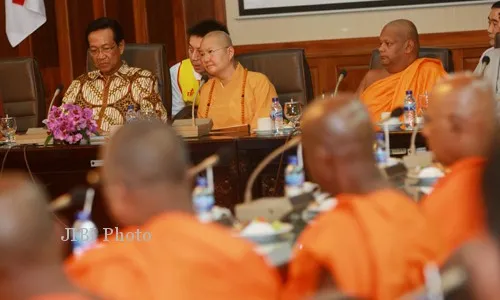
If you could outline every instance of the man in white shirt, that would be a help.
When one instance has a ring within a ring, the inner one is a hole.
[[[170,72],[172,91],[172,116],[174,116],[180,112],[186,105],[190,105],[194,102],[198,103],[199,99],[195,94],[199,87],[200,81],[205,71],[200,57],[199,50],[203,37],[207,34],[214,31],[223,31],[229,34],[226,26],[214,20],[205,20],[188,29],[188,50],[189,58],[178,63],[170,68]]]
[[[489,81],[493,86],[495,92],[499,95],[499,90],[500,86],[498,82],[499,78],[500,50],[500,49],[495,49],[495,37],[497,33],[500,33],[500,1],[496,1],[492,6],[488,18],[488,29],[489,43],[491,47],[486,50],[482,55],[476,68],[474,72],[477,75],[484,75],[485,80]],[[489,62],[486,67],[483,64],[483,59],[485,56],[489,56]]]

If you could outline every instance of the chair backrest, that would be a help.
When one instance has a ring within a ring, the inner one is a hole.
[[[158,78],[159,91],[164,105],[167,110],[169,118],[171,117],[172,102],[171,95],[171,86],[170,73],[167,64],[167,55],[165,46],[162,44],[133,44],[126,44],[122,58],[129,66],[149,70]],[[92,71],[96,69],[89,54],[87,56],[87,71]]]
[[[452,56],[450,49],[444,48],[437,48],[421,47],[419,53],[419,58],[433,58],[441,60],[442,63],[445,70],[449,73],[454,71]],[[382,68],[380,58],[380,54],[378,49],[374,49],[372,53],[370,64],[370,69],[378,69]]]
[[[0,60],[0,93],[2,97],[4,113],[16,118],[18,131],[25,131],[30,128],[43,126],[42,122],[46,116],[46,103],[42,78],[37,62],[34,58],[28,57],[19,57]]]
[[[494,48],[500,48],[500,33],[497,33],[495,36],[495,43]]]
[[[266,75],[275,87],[281,104],[287,102],[292,98],[296,101],[303,103],[304,105],[313,98],[313,94],[312,81],[308,64],[307,63],[303,49],[286,49],[282,50],[274,50],[250,53],[238,55],[235,57],[241,64],[249,70],[262,73]]]

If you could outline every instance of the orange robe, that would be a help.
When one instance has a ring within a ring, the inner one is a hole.
[[[77,285],[107,300],[170,299],[196,300],[201,299],[253,299],[275,299],[279,298],[280,280],[279,274],[267,264],[263,257],[256,253],[251,243],[234,236],[225,229],[214,224],[201,224],[193,216],[177,213],[169,213],[158,217],[139,229],[142,233],[151,232],[151,241],[120,242],[114,241],[103,242],[103,247],[91,250],[77,259],[71,257],[67,264],[67,272]],[[127,231],[136,232],[136,228]]]
[[[198,118],[205,118],[207,117],[212,119],[214,129],[249,124],[253,130],[257,127],[257,121],[259,118],[270,117],[272,98],[278,97],[274,86],[264,74],[255,72],[248,71],[245,80],[245,69],[238,63],[236,70],[233,74],[230,82],[224,86],[218,78],[211,78],[202,88],[200,92],[200,100],[198,108]],[[244,85],[244,97],[241,96]]]
[[[431,194],[422,200],[421,204],[423,211],[428,217],[431,222],[436,226],[436,230],[442,235],[447,254],[451,254],[455,250],[470,239],[478,237],[486,232],[485,209],[483,203],[483,197],[481,187],[482,174],[486,159],[478,157],[471,157],[459,161],[452,165],[450,173],[438,181],[435,185]]]
[[[44,295],[33,297],[32,297],[28,300],[94,300],[91,298],[85,297],[81,295],[75,294],[46,294],[48,295]]]
[[[360,97],[363,102],[367,107],[374,122],[378,122],[382,112],[390,112],[398,107],[402,107],[407,90],[412,90],[415,100],[418,101],[418,97],[426,92],[430,92],[437,81],[447,73],[444,69],[440,60],[427,58],[421,58],[416,60],[408,67],[403,71],[389,76],[374,82],[364,90]]]
[[[348,295],[366,299],[382,299],[392,300],[420,286],[423,282],[423,269],[426,263],[433,261],[440,263],[443,259],[442,245],[416,203],[399,192],[391,190],[382,190],[366,195],[341,195],[337,197],[338,205],[332,210],[321,215],[307,227],[297,242],[293,259],[290,263],[288,277],[283,299],[304,299],[317,291],[321,270],[326,270],[330,274],[337,289]]]

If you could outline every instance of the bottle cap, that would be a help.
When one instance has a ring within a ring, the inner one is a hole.
[[[198,186],[206,187],[208,186],[208,182],[206,178],[202,176],[198,176],[200,177],[197,177],[196,184]]]
[[[130,104],[132,105],[128,105],[128,110],[133,109],[134,109],[134,105]]]
[[[377,132],[376,135],[376,140],[384,140],[385,136],[384,138],[384,133],[382,132]]]
[[[406,90],[406,95],[411,95],[414,93],[410,90],[408,90],[407,92]]]
[[[279,98],[277,97],[273,97],[272,100],[272,102],[279,102]]]
[[[293,155],[292,155],[288,157],[288,164],[298,165],[296,164],[298,164],[298,160],[297,156]]]
[[[89,220],[90,218],[90,214],[87,212],[83,211],[79,211],[77,214],[77,220]]]

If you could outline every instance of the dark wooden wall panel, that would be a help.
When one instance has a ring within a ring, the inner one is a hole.
[[[182,40],[178,40],[175,35],[175,24],[174,19],[181,17],[177,14],[174,14],[174,10],[168,1],[162,0],[146,0],[147,24],[149,39],[150,43],[161,43],[166,45],[168,65],[172,65],[175,64],[177,56],[176,55],[176,44],[182,43]]]
[[[298,42],[277,43],[254,45],[243,45],[235,47],[237,53],[244,53],[276,49],[301,48],[305,50],[307,60],[311,70],[315,95],[334,90],[339,73],[344,68],[349,73],[340,86],[339,90],[346,91],[356,91],[357,87],[368,70],[372,50],[379,46],[378,37],[369,38],[357,38],[334,40],[329,40]],[[442,47],[451,49],[454,63],[455,71],[473,70],[477,64],[483,51],[489,47],[486,33],[482,31],[461,32],[422,34],[420,38],[422,46],[435,47]]]
[[[73,65],[73,78],[75,78],[86,71],[87,43],[85,32],[88,25],[94,18],[93,3],[88,0],[66,0],[68,5],[69,25],[69,32],[71,36],[71,54]]]
[[[115,19],[119,21],[124,31],[125,39],[125,43],[135,43],[136,41],[135,28],[133,0],[105,0],[105,12],[106,16]]]

